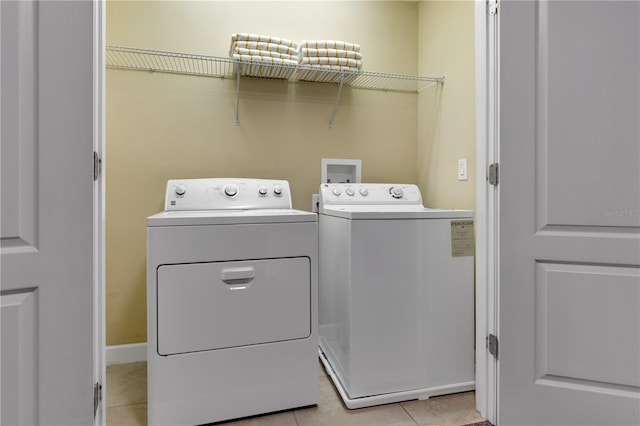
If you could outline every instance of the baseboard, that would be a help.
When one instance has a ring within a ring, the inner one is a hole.
[[[107,346],[105,356],[107,365],[121,364],[128,363],[146,361],[147,359],[147,343],[134,343],[136,344],[115,345]]]

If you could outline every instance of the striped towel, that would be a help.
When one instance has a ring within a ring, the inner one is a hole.
[[[360,45],[354,43],[342,41],[328,40],[304,40],[297,44],[301,47],[307,48],[322,49],[330,49],[349,50],[357,52],[361,51],[360,50]]]
[[[296,69],[297,61],[284,59],[274,58],[263,56],[233,54],[233,58],[240,61],[238,64],[238,68],[241,75],[256,77],[271,78],[286,79],[290,77]]]
[[[304,57],[299,61],[303,65],[336,65],[352,67],[358,69],[362,69],[362,61],[358,59],[345,58],[327,57]]]
[[[296,68],[289,68],[269,66],[257,63],[241,63],[238,65],[240,74],[245,76],[280,79],[288,79],[294,72]]]
[[[230,51],[230,55],[232,55],[235,48],[251,49],[275,52],[283,54],[287,54],[293,56],[297,56],[297,49],[292,47],[286,46],[279,44],[263,42],[247,41],[233,41],[232,39]]]
[[[243,62],[259,64],[283,65],[294,66],[298,64],[296,60],[292,60],[256,55],[249,55],[233,54],[233,58],[239,60]]]
[[[362,59],[362,55],[358,52],[352,50],[336,49],[329,49],[323,48],[319,49],[311,48],[301,47],[299,51],[299,56],[304,57],[332,57],[343,58]]]
[[[297,60],[297,56],[276,52],[265,50],[255,49],[235,48],[232,53],[233,54],[245,55],[256,56],[262,56],[275,58],[284,59],[295,61]]]
[[[310,64],[309,69],[316,70],[333,71],[356,72],[361,72],[360,68],[355,67],[351,67],[343,65],[311,65]]]
[[[242,41],[259,42],[263,42],[291,47],[295,49],[297,48],[297,44],[290,40],[282,38],[256,34],[246,33],[233,33],[231,41],[234,42]]]

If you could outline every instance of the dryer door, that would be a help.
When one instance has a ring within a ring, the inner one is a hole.
[[[311,332],[311,299],[310,260],[306,256],[296,258],[270,259],[248,261],[162,265],[157,270],[158,355],[170,355],[307,338]]]

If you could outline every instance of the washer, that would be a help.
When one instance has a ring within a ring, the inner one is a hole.
[[[208,423],[317,404],[318,395],[317,348],[317,214],[292,209],[289,183],[283,180],[231,179],[170,180],[166,186],[165,211],[147,218],[148,404],[148,421],[150,425],[184,424],[192,425]]]
[[[348,408],[357,408],[470,390],[474,389],[474,291],[473,212],[424,208],[419,189],[414,185],[370,184],[324,184],[320,186],[319,226],[319,327],[321,360]],[[452,250],[452,231],[455,227],[455,246],[456,258]]]

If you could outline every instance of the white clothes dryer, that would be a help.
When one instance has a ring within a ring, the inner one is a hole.
[[[164,211],[147,219],[148,425],[197,425],[317,404],[318,395],[317,350],[317,214],[292,209],[289,183],[281,180],[241,179],[171,179],[167,185]]]
[[[423,207],[419,189],[414,185],[368,184],[324,184],[320,186],[319,207],[319,327],[321,360],[348,408],[357,408],[471,390],[475,388],[474,353],[474,290],[473,211],[430,209]]]

